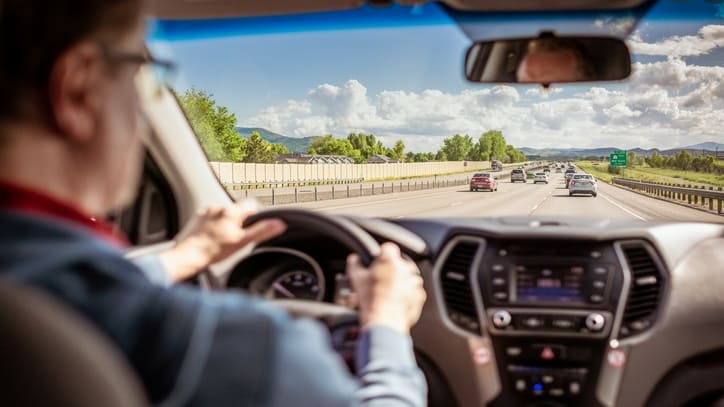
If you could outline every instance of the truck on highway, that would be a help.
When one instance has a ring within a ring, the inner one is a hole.
[[[501,161],[497,160],[493,159],[495,160],[491,160],[491,170],[494,171],[502,171],[503,167],[503,165]]]

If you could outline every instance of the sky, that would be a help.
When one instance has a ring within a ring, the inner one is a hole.
[[[211,93],[220,105],[226,106],[236,115],[238,126],[264,128],[293,138],[329,134],[342,138],[351,132],[373,133],[389,145],[401,138],[409,151],[435,151],[445,138],[457,133],[476,137],[488,130],[502,130],[508,142],[518,147],[548,148],[565,147],[672,148],[709,141],[724,142],[724,3],[675,1],[669,0],[653,7],[626,39],[634,57],[633,76],[624,82],[553,86],[548,92],[535,85],[486,85],[467,82],[463,75],[463,60],[471,41],[468,35],[480,38],[533,35],[543,26],[561,33],[581,31],[617,35],[633,30],[635,19],[629,16],[568,18],[559,22],[548,17],[508,20],[484,17],[461,27],[436,5],[388,10],[367,9],[340,14],[314,16],[312,25],[296,26],[289,21],[271,18],[216,22],[158,24],[150,38],[150,47],[156,56],[174,60],[180,68],[172,85],[177,89],[199,88]],[[367,18],[375,18],[373,29]]]

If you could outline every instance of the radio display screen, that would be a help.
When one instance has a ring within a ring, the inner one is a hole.
[[[518,302],[550,302],[585,303],[583,291],[583,267],[574,266],[556,267],[518,266],[516,269],[516,296]]]

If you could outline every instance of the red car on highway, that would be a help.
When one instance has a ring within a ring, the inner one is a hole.
[[[486,190],[493,191],[497,191],[498,187],[498,182],[493,174],[487,173],[475,173],[471,179],[470,184],[470,191]]]

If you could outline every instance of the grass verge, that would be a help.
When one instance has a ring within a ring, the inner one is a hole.
[[[720,187],[724,187],[724,176],[715,174],[702,173],[691,171],[686,171],[646,167],[636,167],[630,168],[626,167],[623,178],[636,180],[646,182],[652,182],[682,184],[694,183]],[[595,165],[590,161],[580,161],[575,163],[582,169],[600,179],[610,183],[613,174],[608,173],[608,164],[603,164]]]

